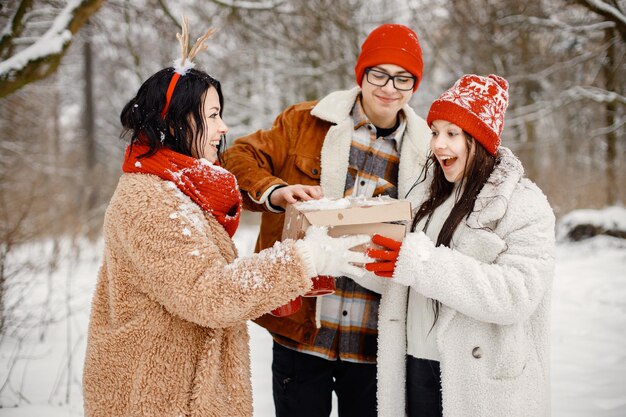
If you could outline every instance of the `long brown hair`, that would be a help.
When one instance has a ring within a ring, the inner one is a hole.
[[[468,157],[465,163],[464,174],[459,185],[456,189],[455,202],[437,237],[436,246],[445,246],[450,247],[453,235],[458,225],[472,213],[477,197],[493,170],[496,162],[495,157],[488,153],[482,145],[467,133],[463,131],[466,142],[466,147],[468,154],[474,149],[473,159]],[[412,223],[411,231],[414,232],[420,220],[427,218],[423,231],[427,229],[431,217],[435,210],[449,198],[455,188],[453,183],[449,182],[445,177],[443,171],[434,154],[431,154],[415,186],[426,179],[428,171],[432,168],[434,177],[429,189],[429,196],[418,209]],[[438,318],[441,303],[437,300],[431,299],[435,318],[432,326],[434,326]]]

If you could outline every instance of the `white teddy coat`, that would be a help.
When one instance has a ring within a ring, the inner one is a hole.
[[[459,225],[453,236],[453,250],[445,247],[435,247],[432,241],[422,233],[408,233],[403,243],[392,281],[370,275],[357,280],[363,285],[382,294],[379,315],[378,378],[378,408],[380,417],[396,417],[405,415],[406,345],[406,324],[408,285],[427,297],[439,300],[442,304],[436,330],[436,342],[441,355],[441,370],[443,413],[444,417],[540,417],[550,415],[549,362],[549,330],[550,296],[554,265],[554,215],[546,197],[536,185],[524,178],[521,162],[507,149],[501,147],[498,153],[498,164],[477,199],[473,213]],[[430,177],[412,190],[408,197],[415,211],[427,197]]]

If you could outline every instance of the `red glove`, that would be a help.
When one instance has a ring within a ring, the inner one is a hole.
[[[386,277],[392,277],[402,242],[377,234],[372,237],[372,242],[385,248],[384,250],[374,249],[368,249],[366,252],[367,256],[377,259],[377,262],[373,262],[365,264],[365,269],[374,272],[377,276]]]

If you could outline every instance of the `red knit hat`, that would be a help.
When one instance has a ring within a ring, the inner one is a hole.
[[[432,103],[427,119],[429,127],[436,120],[444,120],[457,125],[479,142],[491,154],[495,156],[501,140],[500,136],[504,125],[505,111],[508,105],[508,82],[503,78],[493,74],[486,77],[471,74],[463,76],[448,90]]]
[[[413,91],[416,91],[422,78],[423,68],[422,51],[416,34],[409,28],[403,25],[395,24],[384,24],[373,30],[365,40],[362,45],[360,54],[355,67],[356,80],[358,85],[362,86],[363,76],[366,68],[383,64],[392,64],[400,66],[417,78]]]

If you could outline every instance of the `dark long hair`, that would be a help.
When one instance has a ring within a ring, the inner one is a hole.
[[[139,140],[140,133],[146,139],[150,150],[142,156],[149,156],[164,147],[187,156],[192,156],[192,150],[194,146],[198,149],[203,148],[203,143],[196,143],[196,138],[204,138],[205,123],[203,113],[204,94],[212,87],[216,89],[219,98],[221,118],[224,107],[224,101],[220,82],[204,72],[196,69],[189,69],[185,75],[180,77],[175,88],[167,113],[162,118],[161,113],[165,105],[167,89],[175,69],[170,67],[159,71],[146,80],[139,89],[135,97],[126,104],[120,115],[121,123],[124,129],[120,136],[124,138],[130,134],[130,142],[131,146]],[[225,140],[223,136],[220,145],[220,153],[224,150]],[[190,115],[195,123],[191,124]]]
[[[453,235],[459,224],[473,212],[476,198],[488,179],[494,168],[496,161],[494,157],[486,151],[482,145],[467,133],[463,131],[466,142],[466,148],[469,155],[473,147],[475,152],[473,158],[468,157],[465,163],[464,174],[458,187],[456,187],[455,203],[449,215],[445,221],[437,237],[436,246],[445,246],[450,247]],[[445,202],[451,195],[455,188],[453,183],[449,182],[445,177],[443,171],[434,154],[431,154],[414,186],[425,180],[428,172],[432,169],[434,177],[429,189],[429,196],[418,209],[412,223],[411,231],[415,231],[420,220],[427,218],[424,231],[428,228],[429,221],[436,208]],[[441,303],[433,298],[432,302],[435,319],[433,325],[437,322]]]

